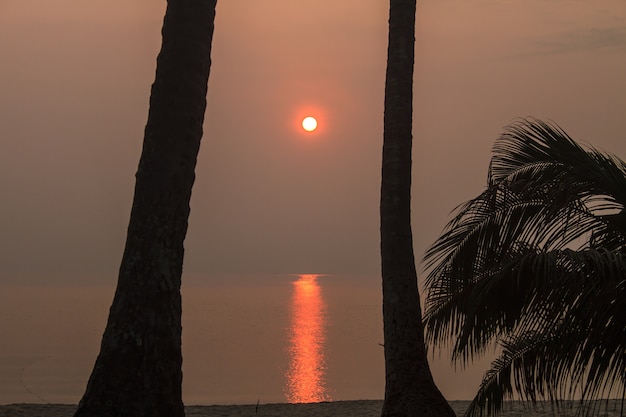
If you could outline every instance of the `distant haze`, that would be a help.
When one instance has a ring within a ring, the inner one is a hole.
[[[186,249],[185,271],[200,273],[224,272],[377,273],[379,268],[378,218],[384,82],[387,35],[387,2],[365,0],[227,1],[218,4],[204,138],[198,163]],[[0,99],[0,282],[55,282],[75,274],[85,281],[115,281],[123,247],[158,49],[165,1],[104,2],[5,0],[0,5],[1,94]],[[622,0],[495,1],[427,0],[418,1],[414,112],[414,227],[416,259],[438,235],[455,207],[484,188],[491,145],[506,124],[527,114],[556,121],[573,137],[626,157],[626,6]],[[320,129],[310,136],[297,127],[303,113],[313,111],[319,119]]]
[[[231,396],[266,383],[266,376],[245,380],[230,367],[248,362],[247,371],[264,364],[283,330],[274,320],[277,305],[260,296],[256,287],[239,293],[225,291],[218,277],[251,274],[256,285],[278,297],[267,277],[279,273],[363,274],[368,282],[356,280],[351,290],[328,287],[329,306],[353,305],[359,316],[338,309],[333,316],[359,335],[366,331],[375,334],[356,349],[334,349],[328,365],[342,389],[355,389],[344,398],[363,392],[352,378],[358,378],[382,392],[382,353],[370,368],[346,369],[342,355],[381,351],[380,303],[376,291],[379,274],[379,203],[387,33],[387,0],[219,0],[217,12],[204,136],[196,170],[183,276],[186,397],[203,398],[221,388]],[[5,401],[36,401],[24,381],[40,396],[68,388],[43,377],[43,387],[31,384],[29,377],[51,375],[73,386],[71,401],[77,401],[96,355],[122,254],[158,52],[165,1],[0,0],[0,298],[5,297],[0,329],[6,344],[0,344],[0,384],[12,387]],[[525,115],[555,121],[574,138],[626,158],[626,3],[622,0],[419,0],[417,9],[414,114],[413,227],[416,261],[439,235],[455,207],[484,190],[491,147],[505,125]],[[448,399],[470,399],[490,358],[455,374],[445,350],[430,361],[437,383]],[[271,314],[274,333],[269,337],[256,309],[260,302]],[[299,125],[307,114],[318,118],[319,130],[306,134]],[[258,357],[229,336],[247,331]],[[228,308],[242,314],[238,323]],[[256,395],[235,401],[256,401]],[[219,346],[229,359],[220,359]]]

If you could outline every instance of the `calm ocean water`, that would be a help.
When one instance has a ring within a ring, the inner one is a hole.
[[[186,404],[238,404],[262,402],[305,402],[326,400],[379,399],[383,394],[383,362],[380,282],[377,277],[360,276],[294,275],[266,275],[183,277],[183,349],[184,399]],[[80,399],[97,355],[114,289],[113,285],[104,287],[84,286],[22,286],[4,287],[0,293],[0,404],[26,402],[75,403]]]
[[[380,280],[375,276],[323,275],[306,274],[266,275],[236,276],[185,276],[183,284],[183,396],[186,404],[242,404],[381,399],[384,393],[384,369]],[[115,286],[48,286],[3,286],[0,296],[0,403],[78,403],[98,352]],[[443,353],[430,359],[437,385],[449,400],[471,399],[489,359],[461,372],[456,372]],[[545,416],[558,415],[547,405],[534,414],[519,403],[506,416]],[[468,405],[466,401],[451,401],[458,414]],[[566,406],[564,415],[573,415]],[[601,415],[618,416],[613,411]]]

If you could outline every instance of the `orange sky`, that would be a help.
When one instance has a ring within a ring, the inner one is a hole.
[[[205,132],[198,166],[187,245],[186,269],[196,272],[378,272],[378,208],[387,15],[386,2],[355,0],[336,1],[230,0],[218,4]],[[47,271],[115,274],[121,257],[157,51],[164,4],[146,0],[135,2],[88,2],[65,0],[53,4],[40,0],[6,0],[0,3],[0,47],[2,51],[0,115],[2,215],[0,257],[4,279]],[[455,206],[483,190],[491,144],[503,127],[516,117],[531,115],[556,121],[572,135],[624,157],[626,145],[618,136],[626,130],[626,7],[621,0],[500,1],[424,0],[418,4],[415,81],[414,228],[417,257],[435,239]],[[307,137],[296,127],[308,109],[319,109],[320,129]]]
[[[218,5],[204,137],[199,157],[186,250],[185,271],[197,274],[226,273],[379,273],[378,211],[384,81],[387,34],[387,1],[377,0],[221,0]],[[63,284],[77,273],[81,283],[113,283],[121,259],[158,47],[165,1],[1,0],[0,5],[0,284],[32,283]],[[503,127],[518,117],[530,115],[555,121],[575,138],[626,158],[626,3],[622,0],[418,0],[416,38],[413,207],[416,259],[435,240],[455,206],[483,191],[491,147]],[[308,135],[298,128],[301,118],[310,112],[319,117],[319,131]]]

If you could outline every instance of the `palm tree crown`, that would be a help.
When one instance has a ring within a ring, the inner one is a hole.
[[[524,119],[510,125],[494,145],[486,189],[477,197],[460,206],[440,237],[425,253],[426,267],[430,269],[426,282],[427,294],[425,320],[428,341],[446,344],[452,342],[453,359],[465,364],[495,345],[500,353],[486,374],[467,415],[495,414],[501,409],[503,400],[517,394],[522,400],[581,398],[584,412],[595,412],[593,400],[607,395],[624,397],[626,378],[626,165],[622,160],[591,148],[585,150],[556,125],[533,119]]]

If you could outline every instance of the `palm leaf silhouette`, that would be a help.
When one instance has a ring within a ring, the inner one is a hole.
[[[429,342],[452,345],[452,358],[465,364],[498,344],[501,353],[485,376],[467,415],[497,414],[505,400],[516,394],[523,400],[582,398],[582,412],[594,413],[593,400],[608,395],[623,395],[626,384],[626,211],[626,163],[592,148],[584,149],[557,126],[534,119],[523,119],[508,127],[494,145],[487,187],[480,195],[458,207],[455,215],[425,255],[427,297],[424,318]]]

